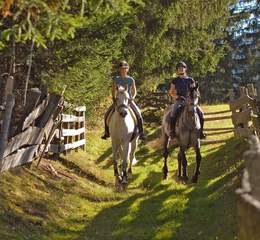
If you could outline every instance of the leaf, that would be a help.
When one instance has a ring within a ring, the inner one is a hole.
[[[9,41],[11,35],[13,31],[12,29],[7,29],[1,32],[1,39],[7,41]]]

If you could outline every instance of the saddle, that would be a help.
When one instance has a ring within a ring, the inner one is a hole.
[[[130,106],[129,110],[130,114],[134,121],[136,127],[137,126],[137,122],[138,124],[137,119],[135,115],[134,112]],[[107,118],[106,123],[108,126],[111,118],[111,117],[113,114],[115,110],[115,107],[110,113]]]
[[[138,121],[136,116],[134,112],[130,106],[129,108],[129,112],[134,121],[135,125],[134,131],[133,133],[130,141],[131,141],[135,138],[138,133]],[[113,109],[108,116],[106,122],[107,126],[109,126],[109,123],[112,116],[115,110],[115,108],[113,108]]]

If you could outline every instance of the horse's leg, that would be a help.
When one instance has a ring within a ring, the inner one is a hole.
[[[181,172],[182,168],[182,160],[181,155],[179,150],[178,157],[178,179],[181,180],[182,176]]]
[[[197,145],[194,149],[196,153],[196,167],[194,175],[192,179],[193,184],[194,183],[197,183],[200,172],[200,166],[202,157],[201,156],[200,149]]]
[[[118,158],[118,154],[119,146],[116,144],[112,142],[112,156],[114,169],[115,183],[115,187],[117,188],[121,181],[121,180],[118,170],[118,164],[117,160]]]
[[[123,184],[127,184],[127,168],[129,156],[131,148],[131,144],[128,141],[123,144],[122,161],[122,182]]]
[[[137,144],[137,140],[138,141],[136,137],[135,140],[134,138],[131,144],[130,159],[128,171],[128,177],[129,179],[132,178],[132,164],[135,164],[137,162],[135,157],[135,153]]]
[[[186,149],[183,147],[180,148],[180,153],[182,165],[182,179],[185,183],[186,182],[188,181],[187,168],[187,161],[185,151]]]
[[[168,146],[169,148],[169,138],[164,132],[163,139],[163,152],[164,150],[163,154],[164,158],[163,175],[163,179],[167,179],[168,171],[167,160],[169,153]]]

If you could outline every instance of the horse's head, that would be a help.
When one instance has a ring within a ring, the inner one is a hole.
[[[124,118],[127,115],[128,111],[128,106],[130,97],[128,91],[128,87],[126,84],[126,87],[118,86],[116,87],[115,102],[115,106],[116,110],[120,115],[120,116]]]
[[[187,102],[188,108],[188,112],[192,113],[193,114],[195,113],[197,105],[198,105],[198,100],[200,95],[199,94],[198,85],[197,83],[192,87],[191,87],[188,95]]]

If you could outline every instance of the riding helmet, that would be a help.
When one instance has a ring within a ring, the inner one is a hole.
[[[121,67],[125,68],[129,68],[129,64],[125,61],[120,61],[119,66],[117,67],[121,68]]]
[[[187,66],[185,62],[181,61],[178,63],[177,62],[176,69],[178,69],[180,67],[186,68],[187,70]]]

